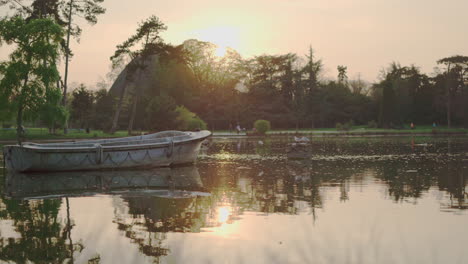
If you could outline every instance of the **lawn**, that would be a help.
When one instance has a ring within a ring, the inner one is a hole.
[[[271,134],[292,133],[309,133],[320,134],[333,133],[356,134],[412,134],[429,133],[433,134],[444,133],[468,133],[468,129],[462,128],[448,128],[444,126],[441,126],[434,128],[431,126],[419,126],[413,129],[406,128],[400,129],[392,129],[372,128],[368,128],[365,126],[353,126],[350,130],[344,131],[339,131],[335,128],[328,128],[306,129],[292,129],[276,130],[272,130],[267,133]]]
[[[89,134],[84,130],[73,129],[69,129],[69,133],[64,134],[62,128],[61,130],[57,130],[55,134],[50,134],[47,128],[26,128],[26,140],[42,140],[65,139],[74,139],[97,138],[124,137],[128,135],[127,131],[118,131],[113,134],[104,133],[103,131],[99,130],[91,130]],[[16,140],[16,129],[0,129],[0,140]]]
[[[460,128],[449,128],[441,126],[435,129],[431,126],[419,126],[414,129],[391,129],[369,128],[362,126],[354,126],[351,130],[345,131],[339,131],[334,128],[301,129],[290,129],[272,130],[266,133],[275,135],[282,134],[292,134],[296,133],[303,134],[335,134],[364,135],[409,134],[435,134],[468,133],[468,129]],[[63,134],[63,130],[59,130],[54,134],[49,134],[48,128],[26,128],[26,141],[31,140],[44,140],[67,139],[105,138],[118,137],[123,137],[128,136],[127,131],[118,131],[113,134],[104,133],[102,130],[92,130],[88,133],[84,130],[72,129],[71,128],[67,134]],[[0,141],[12,141],[16,140],[16,129],[0,129]],[[228,130],[217,130],[213,133],[228,133]],[[235,134],[235,130],[230,133]],[[141,133],[139,130],[135,133]],[[241,133],[241,135],[245,135],[245,133]]]

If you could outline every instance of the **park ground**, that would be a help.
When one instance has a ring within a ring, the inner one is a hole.
[[[362,126],[355,126],[351,129],[346,131],[340,131],[334,128],[303,129],[275,130],[268,131],[267,135],[275,136],[280,135],[297,135],[326,136],[374,136],[413,135],[468,135],[468,129],[462,128],[449,128],[441,126],[436,128],[429,126],[420,126],[413,129],[391,129],[369,128]],[[64,134],[62,129],[58,131],[54,134],[50,134],[47,128],[26,128],[26,140],[33,141],[46,141],[101,138],[123,137],[128,136],[127,131],[118,131],[112,135],[99,130],[91,130],[88,134],[85,130],[75,129],[70,129],[68,133]],[[7,143],[16,141],[16,133],[15,129],[0,129],[0,142]],[[246,136],[251,131],[243,131],[239,133],[235,131],[223,130],[214,130],[212,136],[229,137]],[[136,131],[135,135],[146,133],[146,131]]]

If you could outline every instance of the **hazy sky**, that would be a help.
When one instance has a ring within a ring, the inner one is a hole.
[[[302,56],[306,54],[310,44],[318,58],[322,59],[325,66],[325,76],[335,79],[337,65],[347,65],[350,79],[360,73],[362,78],[369,81],[376,80],[381,69],[393,61],[399,62],[403,65],[416,64],[424,73],[432,73],[438,59],[456,54],[468,55],[468,0],[276,0],[200,0],[194,1],[172,0],[146,0],[118,1],[106,0],[104,5],[107,9],[107,13],[99,17],[98,25],[90,26],[82,20],[76,21],[84,27],[80,43],[73,42],[72,49],[75,55],[70,64],[70,82],[82,82],[92,86],[109,72],[110,57],[115,50],[115,46],[125,40],[134,33],[138,23],[152,15],[158,16],[169,28],[162,36],[167,42],[177,45],[187,39],[194,38],[212,42],[221,46],[230,46],[238,51],[245,57],[263,54],[276,54],[292,52]],[[0,58],[4,59],[8,55],[9,49],[2,45],[0,52]],[[2,9],[1,14],[6,14],[6,9]]]

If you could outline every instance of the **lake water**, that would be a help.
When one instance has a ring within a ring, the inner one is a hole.
[[[113,172],[91,172],[15,175],[0,175],[0,262],[11,263],[169,263],[468,263],[468,138],[393,137],[387,138],[315,138],[306,146],[290,146],[294,139],[288,136],[268,139],[232,139],[214,138],[204,146],[197,166]]]

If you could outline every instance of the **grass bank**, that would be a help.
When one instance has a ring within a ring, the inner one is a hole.
[[[274,131],[270,131],[271,134],[292,133],[296,133],[300,134],[302,133],[306,134],[310,133],[317,134],[342,134],[357,135],[364,134],[362,135],[370,134],[368,135],[376,134],[374,135],[409,134],[459,134],[468,133],[468,129],[462,128],[454,128],[440,127],[434,128],[430,126],[425,127],[420,127],[413,129],[386,129],[374,128],[358,127],[354,127],[348,130],[339,130],[332,128],[320,129],[298,130],[290,130]]]
[[[63,130],[58,131],[54,134],[49,133],[48,129],[44,128],[27,128],[26,131],[25,138],[26,141],[31,140],[50,140],[73,139],[112,138],[113,137],[124,137],[128,135],[127,131],[118,131],[113,134],[109,134],[99,130],[92,130],[88,133],[84,130],[73,129],[69,129],[68,133],[64,135]],[[15,129],[0,129],[0,141],[15,141],[17,138]]]
[[[369,136],[374,135],[379,136],[390,135],[468,135],[468,129],[462,128],[449,128],[441,126],[434,128],[431,126],[422,126],[412,129],[407,128],[397,129],[368,128],[364,126],[355,126],[348,130],[338,130],[335,128],[297,129],[272,130],[267,132],[268,135],[307,135],[330,136]],[[226,136],[233,135],[238,135],[235,131],[220,130],[218,131],[214,131],[214,135]],[[246,135],[246,133],[250,133],[250,130],[245,132],[241,132],[239,135]]]

